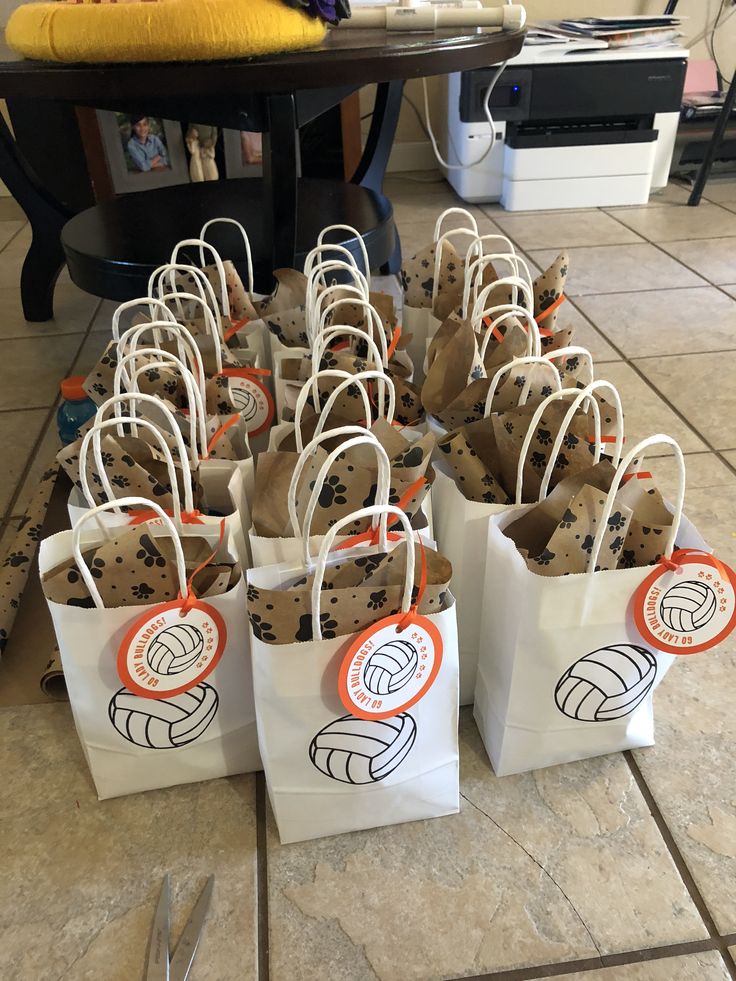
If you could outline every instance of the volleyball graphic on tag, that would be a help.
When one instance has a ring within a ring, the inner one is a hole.
[[[656,677],[657,665],[654,655],[644,648],[629,644],[622,644],[605,647],[585,655],[569,667],[560,679],[555,689],[555,702],[562,713],[573,719],[589,722],[604,722],[619,719],[633,712],[645,698],[653,686]]]
[[[418,654],[415,646],[407,641],[395,640],[384,644],[368,656],[364,672],[364,682],[367,689],[373,694],[384,695],[398,691],[410,680],[418,666]]]
[[[688,580],[671,586],[661,599],[660,614],[662,621],[672,630],[689,633],[704,627],[713,619],[717,609],[717,599],[714,590],[707,584],[701,581]]]
[[[131,743],[142,748],[161,749],[177,748],[190,744],[202,735],[213,721],[218,709],[219,697],[214,688],[207,684],[202,683],[189,690],[163,699],[151,699],[136,695],[124,688],[119,689],[109,703],[109,717],[117,732]]]
[[[163,630],[153,638],[146,651],[146,659],[151,670],[162,675],[172,675],[184,671],[197,661],[204,649],[204,636],[198,628],[189,624],[176,624]]]
[[[231,380],[230,387],[230,394],[234,406],[242,416],[246,423],[251,421],[255,418],[259,411],[258,402],[253,392],[248,388],[241,384],[234,384]]]
[[[333,779],[348,784],[359,785],[379,782],[395,771],[408,755],[416,739],[417,728],[414,720],[407,712],[394,717],[378,721],[361,719],[346,715],[328,724],[315,735],[309,747],[309,756],[312,763],[320,772]]]

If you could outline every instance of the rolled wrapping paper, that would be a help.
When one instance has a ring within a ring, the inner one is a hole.
[[[39,685],[44,694],[53,699],[59,701],[68,701],[69,698],[59,653],[58,646],[55,645],[54,650],[39,680]]]
[[[36,554],[49,502],[59,471],[58,467],[52,465],[42,476],[38,487],[21,521],[18,531],[6,556],[3,557],[2,576],[0,580],[0,658],[5,649],[11,632],[28,578],[28,574]]]

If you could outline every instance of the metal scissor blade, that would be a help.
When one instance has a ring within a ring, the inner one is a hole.
[[[164,878],[158,903],[152,926],[149,942],[145,977],[145,981],[169,981],[169,929],[170,893],[169,876],[167,873]]]
[[[215,875],[211,875],[208,879],[189,918],[174,952],[171,958],[169,969],[169,981],[186,981],[194,959],[212,894]]]

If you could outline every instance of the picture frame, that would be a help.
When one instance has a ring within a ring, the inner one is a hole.
[[[97,110],[97,118],[104,152],[113,187],[116,194],[128,193],[179,184],[189,183],[189,171],[181,128],[178,122],[152,115],[148,116],[105,110]]]
[[[223,141],[226,172],[227,178],[250,178],[263,176],[262,155],[262,134],[248,131],[240,131],[232,129],[223,129]],[[297,175],[301,177],[301,163],[299,151],[299,145],[297,141]]]

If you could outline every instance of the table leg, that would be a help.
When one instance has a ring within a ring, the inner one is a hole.
[[[296,246],[297,184],[297,145],[298,135],[295,100],[293,93],[269,95],[266,100],[267,105],[268,131],[263,133],[263,171],[265,196],[269,203],[266,207],[266,242],[271,245],[273,269],[295,266]]]
[[[736,99],[736,73],[735,71],[723,106],[715,125],[713,133],[688,201],[688,206],[695,206],[699,204],[717,154],[721,147]]]
[[[404,82],[399,80],[378,84],[371,125],[362,158],[351,181],[381,194],[385,174],[397,127],[401,105]],[[395,243],[393,253],[381,272],[394,274],[399,272],[401,263],[401,247],[398,230],[395,230]]]
[[[24,262],[21,277],[21,292],[24,315],[29,322],[42,322],[52,319],[54,286],[65,261],[60,241],[61,228],[72,214],[42,186],[24,159],[3,117],[0,114],[0,176],[28,218],[32,229],[32,242]]]

